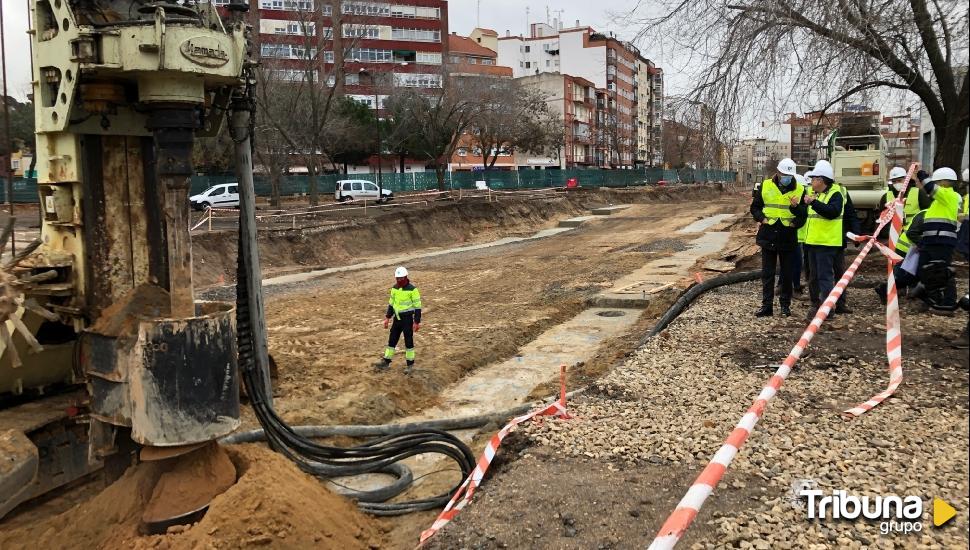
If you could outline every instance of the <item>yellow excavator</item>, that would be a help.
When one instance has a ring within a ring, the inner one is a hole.
[[[217,133],[231,111],[247,120],[246,93],[251,65],[245,3],[228,4],[221,15],[211,3],[136,0],[31,0],[37,171],[42,226],[39,239],[0,266],[0,457],[0,517],[27,500],[103,468],[119,472],[137,460],[199,461],[199,452],[216,467],[232,468],[213,441],[239,426],[239,393],[235,309],[232,303],[195,301],[193,291],[188,198],[194,137]],[[207,498],[174,507],[164,502],[166,483],[160,482],[144,520],[159,529],[200,512],[223,487],[213,486]],[[242,169],[251,175],[251,160],[244,155]],[[235,481],[234,471],[221,477]]]

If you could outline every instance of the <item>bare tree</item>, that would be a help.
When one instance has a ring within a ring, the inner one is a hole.
[[[344,60],[352,59],[360,34],[350,15],[345,15],[338,0],[316,0],[311,8],[294,1],[296,19],[286,22],[282,34],[296,37],[295,41],[288,39],[260,45],[263,63],[258,72],[257,103],[262,126],[266,131],[260,142],[270,138],[279,141],[260,148],[266,160],[281,153],[279,145],[286,145],[292,158],[300,160],[307,168],[309,202],[315,206],[319,201],[318,176],[328,162],[333,166],[332,155],[328,155],[330,145],[341,141],[339,128],[347,121],[335,115],[337,98],[342,96],[345,77]],[[272,176],[272,167],[290,163],[268,163]]]
[[[959,167],[970,121],[970,85],[966,77],[968,34],[968,5],[965,0],[838,0],[830,3],[813,0],[659,0],[650,4],[651,15],[645,5],[626,15],[640,30],[640,37],[662,34],[669,37],[684,63],[698,68],[696,85],[690,95],[695,99],[704,101],[718,112],[723,126],[736,126],[747,113],[774,109],[779,116],[785,105],[805,100],[824,110],[856,94],[908,91],[918,96],[936,129],[935,164]],[[690,32],[681,32],[689,23]]]
[[[563,121],[549,109],[547,94],[536,88],[524,85],[512,79],[480,77],[480,89],[478,111],[470,126],[471,142],[481,149],[485,168],[493,168],[500,154],[513,155],[516,151],[541,152],[558,147],[563,138]]]
[[[395,133],[405,135],[402,139],[408,143],[407,149],[413,154],[425,159],[434,166],[439,190],[446,191],[445,176],[448,161],[456,148],[461,135],[475,119],[482,105],[482,83],[477,79],[454,77],[443,73],[441,87],[422,91],[411,88],[400,88],[391,93],[385,103],[386,114],[395,128]]]

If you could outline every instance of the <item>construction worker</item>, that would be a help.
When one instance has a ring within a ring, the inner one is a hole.
[[[775,290],[775,275],[780,271],[780,282],[779,303],[781,316],[791,316],[791,310],[793,266],[792,256],[798,247],[797,231],[805,222],[806,210],[800,202],[805,189],[797,183],[795,161],[786,157],[778,163],[776,173],[771,179],[766,179],[753,190],[750,212],[759,225],[756,241],[762,252],[762,305],[755,313],[756,317],[772,316]]]
[[[805,291],[802,283],[802,276],[803,270],[806,275],[806,280],[808,280],[808,262],[806,249],[804,245],[807,232],[807,222],[797,229],[797,244],[795,253],[793,259],[793,293],[801,297]],[[810,183],[810,179],[803,175],[796,175],[796,179],[803,190],[803,194],[811,192]]]
[[[414,334],[420,330],[422,301],[419,290],[410,282],[408,270],[402,266],[395,269],[395,284],[390,290],[390,295],[383,325],[386,330],[390,326],[389,338],[382,359],[376,366],[382,370],[389,367],[395,354],[396,348],[402,333],[405,341],[405,354],[406,366],[404,370],[405,374],[410,374],[414,368],[415,358]]]
[[[927,210],[921,210],[917,214],[906,219],[896,244],[895,252],[905,259],[911,250],[915,250],[922,239],[922,229]],[[893,269],[897,292],[897,296],[901,297],[909,295],[917,287],[919,280],[916,274],[902,269],[903,261],[895,265]],[[884,306],[886,304],[888,283],[882,283],[873,289]]]
[[[850,195],[845,187],[836,182],[833,187],[837,187],[842,196],[843,202],[842,233],[843,238],[842,245],[836,255],[833,267],[834,271],[833,275],[835,280],[840,279],[844,274],[846,270],[845,251],[850,241],[846,235],[850,232],[857,234],[861,233],[860,223]],[[848,298],[848,290],[845,289],[837,302],[835,313],[844,314],[850,314],[854,312],[847,306]]]
[[[929,207],[932,199],[912,181],[909,186],[906,197],[906,202],[904,206],[904,219],[911,218],[916,215],[919,211],[924,210]],[[897,166],[891,169],[888,175],[889,183],[887,190],[887,195],[880,200],[880,210],[882,210],[887,203],[895,199],[898,193],[902,191],[907,172],[904,168]]]
[[[956,307],[956,285],[950,266],[954,250],[957,244],[958,213],[960,209],[961,197],[952,187],[959,181],[954,169],[943,167],[935,170],[931,177],[917,183],[932,199],[922,224],[922,238],[920,242],[919,277],[926,290],[925,299],[930,308],[936,311],[953,311]]]
[[[834,286],[835,260],[843,246],[843,218],[845,201],[839,186],[835,185],[833,168],[829,162],[820,160],[806,176],[811,178],[811,186],[814,193],[804,195],[803,201],[807,206],[807,230],[805,244],[809,251],[810,289],[813,310],[808,313],[809,319],[813,318],[816,311],[831,292]]]

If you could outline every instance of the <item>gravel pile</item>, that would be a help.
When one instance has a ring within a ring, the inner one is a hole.
[[[706,548],[724,545],[743,548],[904,547],[968,548],[968,415],[968,352],[949,346],[968,322],[963,311],[950,318],[915,312],[912,303],[903,306],[904,382],[895,397],[859,418],[847,422],[839,413],[884,389],[888,379],[884,347],[884,311],[871,291],[859,288],[851,294],[855,313],[827,323],[774,400],[682,543],[683,547]],[[757,283],[722,288],[701,298],[663,333],[649,342],[622,366],[598,381],[592,389],[569,405],[577,420],[534,423],[523,430],[536,448],[557,455],[618,463],[627,473],[639,467],[688,467],[689,475],[669,480],[674,495],[668,513],[723,441],[775,370],[768,364],[782,361],[803,329],[807,302],[796,302],[796,318],[753,319],[759,296]],[[881,534],[879,522],[838,520],[810,521],[793,488],[808,482],[828,495],[841,488],[854,495],[918,495],[924,500],[922,532],[906,534]],[[943,528],[932,527],[932,497],[939,497],[956,507],[958,516]],[[664,516],[649,520],[658,527]],[[726,503],[724,492],[736,497]]]

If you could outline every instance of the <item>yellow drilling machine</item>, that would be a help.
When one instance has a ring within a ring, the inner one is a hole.
[[[4,261],[0,275],[0,497],[0,518],[20,503],[100,470],[116,476],[136,460],[166,460],[173,463],[161,481],[143,518],[151,530],[194,517],[236,477],[230,461],[213,441],[240,425],[235,305],[194,300],[188,198],[194,137],[217,133],[230,112],[247,132],[248,36],[244,3],[227,5],[222,19],[213,4],[167,0],[30,0],[36,137],[36,162],[42,227],[39,240]],[[166,476],[187,475],[179,462],[202,462],[224,473],[188,502],[166,502]],[[236,143],[249,178],[251,198],[251,166],[245,134]]]

